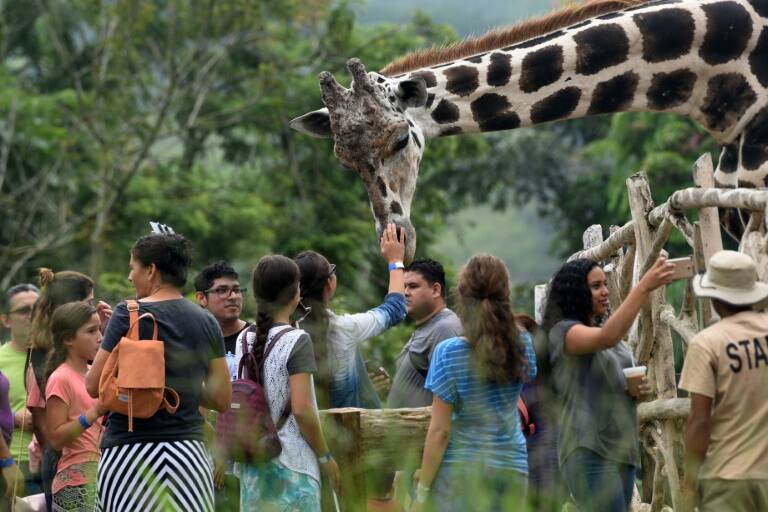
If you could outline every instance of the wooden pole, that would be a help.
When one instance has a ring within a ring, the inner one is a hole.
[[[330,450],[337,462],[342,477],[340,494],[338,496],[340,504],[341,512],[354,512],[366,510],[367,505],[365,476],[362,455],[361,409],[348,408],[325,411],[321,416],[323,431],[328,442]],[[330,488],[323,481],[322,492],[322,511],[327,512],[336,512]]]
[[[648,298],[648,306],[644,308],[640,320],[640,334],[637,350],[637,360],[642,363],[647,362],[652,376],[655,380],[657,396],[663,399],[675,399],[677,395],[672,337],[669,326],[658,319],[665,304],[665,291],[663,286],[651,292]],[[638,173],[627,179],[628,195],[632,217],[635,227],[636,260],[640,262],[647,262],[654,258],[653,252],[660,250],[658,239],[665,239],[666,223],[662,222],[664,226],[661,233],[655,232],[647,219],[648,214],[654,209],[650,188],[645,173]],[[674,451],[678,445],[678,433],[673,419],[660,422],[664,446],[660,448],[669,452],[664,454],[666,474],[674,509],[680,505],[680,474],[675,461]]]

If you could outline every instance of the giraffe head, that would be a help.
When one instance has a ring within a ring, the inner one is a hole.
[[[308,113],[291,121],[290,127],[316,137],[333,137],[335,154],[343,164],[359,174],[366,188],[379,237],[388,223],[395,223],[405,234],[407,263],[413,259],[416,245],[416,233],[410,220],[410,209],[416,185],[416,180],[424,146],[424,134],[408,114],[407,108],[423,107],[427,100],[426,84],[422,78],[394,79],[372,72],[368,74],[359,59],[350,59],[347,64],[353,79],[350,89],[342,88],[330,73],[324,71],[319,77],[322,98],[327,108]]]

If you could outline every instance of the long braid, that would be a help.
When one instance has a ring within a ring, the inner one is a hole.
[[[291,259],[280,255],[263,256],[259,261],[253,272],[252,280],[254,297],[257,305],[257,337],[254,343],[249,371],[251,378],[260,378],[256,371],[262,364],[270,330],[273,326],[275,321],[275,314],[295,300],[299,289],[299,269]]]
[[[254,346],[253,352],[255,355],[255,362],[258,368],[263,362],[263,358],[267,343],[269,332],[274,323],[274,320],[263,301],[258,301],[263,303],[261,304],[257,304],[258,311],[256,324],[257,328],[257,337]]]
[[[304,307],[310,311],[302,323],[303,328],[311,335],[317,368],[314,378],[318,406],[323,409],[332,407],[330,393],[332,374],[331,356],[328,337],[330,316],[324,294],[326,284],[332,275],[330,264],[325,257],[314,251],[305,251],[296,256],[294,260],[298,265],[301,275],[301,299]]]

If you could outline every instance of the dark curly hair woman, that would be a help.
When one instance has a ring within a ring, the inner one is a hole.
[[[557,271],[550,284],[543,325],[546,336],[547,362],[551,369],[551,381],[561,401],[559,447],[560,468],[570,491],[581,511],[626,512],[629,508],[634,486],[635,471],[639,455],[636,399],[651,392],[646,381],[634,397],[629,394],[622,369],[635,365],[630,349],[622,340],[626,335],[651,291],[671,281],[674,266],[661,256],[631,291],[621,305],[610,316],[606,275],[597,262],[587,259],[572,260]]]

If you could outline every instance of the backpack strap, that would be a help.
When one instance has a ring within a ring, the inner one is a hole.
[[[128,299],[125,301],[129,314],[129,329],[126,335],[129,339],[138,340],[140,339],[139,328],[139,313],[139,305],[137,300]]]
[[[289,326],[288,328],[284,329],[275,335],[272,340],[268,345],[265,351],[263,359],[262,359],[260,371],[263,372],[263,366],[268,356],[281,337],[287,333],[296,330],[295,328]],[[276,430],[279,431],[284,426],[290,415],[290,397],[276,425]],[[266,396],[266,387],[264,390]]]
[[[534,434],[536,430],[535,424],[531,422],[530,415],[527,406],[523,400],[521,395],[520,397],[519,395],[517,403],[517,408],[522,420],[522,427],[523,433],[527,436]]]

